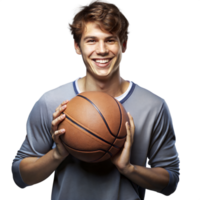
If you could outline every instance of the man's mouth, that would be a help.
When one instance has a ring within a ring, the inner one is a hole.
[[[100,67],[107,67],[109,65],[111,60],[113,59],[111,58],[107,58],[109,59],[92,59],[97,66]]]
[[[106,63],[110,61],[110,59],[106,59],[104,60],[95,60],[95,62],[100,63]]]
[[[105,63],[109,62],[112,58],[108,58],[106,59],[91,59],[94,61],[98,63]]]

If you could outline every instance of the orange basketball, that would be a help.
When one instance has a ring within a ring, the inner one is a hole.
[[[68,102],[67,108],[64,112],[66,117],[64,121],[59,125],[59,129],[64,128],[66,131],[66,133],[60,137],[62,142],[70,154],[79,159],[86,162],[100,162],[108,159],[113,156],[122,148],[126,138],[126,133],[125,122],[129,120],[126,112],[123,106],[116,99],[105,93],[101,92],[84,92],[79,94]]]

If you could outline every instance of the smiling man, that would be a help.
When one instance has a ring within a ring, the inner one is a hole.
[[[122,45],[120,40],[118,36],[107,31],[106,30],[102,31],[98,25],[94,22],[89,22],[84,26],[84,30],[80,41],[75,41],[75,49],[78,54],[82,55],[83,60],[85,64],[87,71],[87,75],[83,78],[78,80],[77,82],[79,86],[81,91],[94,91],[98,90],[106,92],[115,97],[119,96],[125,92],[129,85],[129,81],[124,81],[120,76],[119,69],[119,65],[122,57],[122,53],[126,51],[126,40]]]
[[[79,199],[92,200],[135,200],[144,199],[145,189],[153,190],[168,196],[175,191],[179,180],[179,160],[175,145],[175,135],[170,114],[167,106],[164,100],[131,81],[124,80],[120,75],[120,62],[122,58],[122,54],[126,51],[128,35],[128,21],[115,5],[101,2],[95,2],[87,6],[83,7],[81,11],[75,15],[73,22],[70,26],[74,39],[74,44],[77,54],[81,55],[86,68],[86,76],[47,92],[36,102],[29,116],[27,123],[27,136],[20,150],[14,160],[12,168],[14,180],[18,186],[22,188],[42,181],[48,177],[52,172],[56,171],[54,181],[52,196],[52,200],[59,200],[66,199],[75,200]],[[68,153],[58,137],[67,131],[63,129],[58,130],[58,125],[63,121],[65,117],[62,113],[67,107],[68,101],[80,93],[85,91],[102,91],[116,98],[124,107],[128,112],[129,120],[126,124],[127,137],[124,146],[120,152],[115,156],[106,161],[99,163],[86,163],[77,159]],[[149,158],[150,169],[146,167],[147,158]]]

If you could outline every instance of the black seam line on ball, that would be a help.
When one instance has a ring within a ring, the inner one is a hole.
[[[119,149],[119,147],[115,145],[111,144],[113,143],[108,142],[102,138],[96,135],[90,131],[86,129],[74,121],[64,113],[62,114],[65,114],[66,118],[75,124],[79,127],[92,135],[106,143],[112,146],[114,146],[114,147]]]
[[[119,105],[119,104],[115,98],[114,99],[116,102],[118,106],[120,113],[120,124],[117,134],[117,137],[121,128],[122,122],[122,114],[121,109]],[[124,136],[120,138],[125,138],[127,136]]]
[[[106,151],[101,157],[97,159],[92,161],[93,162],[95,162],[99,160],[107,153],[111,154],[110,155],[111,158],[112,156],[112,154],[108,151]]]
[[[84,150],[76,149],[75,148],[68,145],[61,139],[63,138],[60,138],[62,143],[69,147],[70,148],[74,150],[76,150],[84,152]],[[106,152],[104,153],[109,153],[111,158],[112,156],[112,155],[109,151],[102,149],[98,149],[94,150],[96,151],[100,150]],[[96,161],[102,158],[105,154],[103,155],[99,158],[93,161]],[[87,151],[88,153],[88,150],[86,150]],[[89,151],[89,152],[90,152],[91,151]]]
[[[85,97],[81,95],[76,95],[83,98],[90,102],[95,108],[98,112],[102,118],[107,127],[107,128],[112,136],[118,139],[122,139],[125,137],[118,137],[113,134],[110,129],[104,117],[98,108],[92,101]]]
[[[113,98],[116,102],[118,106],[120,113],[120,124],[117,134],[118,135],[121,128],[122,122],[122,114],[121,109],[118,102],[115,98]],[[114,143],[117,137],[116,137],[113,142],[112,145]],[[111,148],[111,146],[108,150],[108,153],[109,151]],[[124,138],[127,136],[122,137]]]
[[[114,97],[114,99],[116,102],[119,108],[120,114],[120,124],[119,129],[117,135],[119,134],[119,131],[122,125],[122,113],[121,109],[119,105],[119,103]],[[126,135],[123,137],[116,137],[116,140],[118,138],[122,139],[126,137]]]

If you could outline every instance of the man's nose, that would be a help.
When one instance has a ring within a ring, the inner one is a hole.
[[[99,42],[96,50],[96,53],[100,55],[107,55],[109,53],[105,43],[103,42]]]

